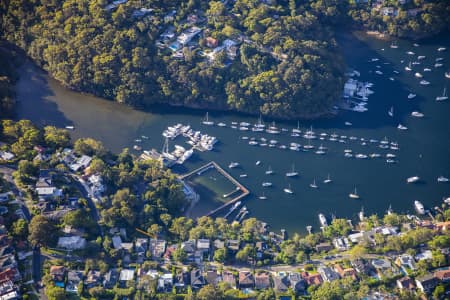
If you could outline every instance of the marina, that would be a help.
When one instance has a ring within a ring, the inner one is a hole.
[[[449,145],[450,128],[448,116],[448,101],[435,101],[436,97],[443,95],[443,90],[450,83],[445,75],[450,59],[450,51],[437,52],[438,45],[450,46],[450,39],[445,37],[435,42],[431,41],[414,48],[412,44],[401,40],[397,41],[398,48],[389,48],[390,42],[352,36],[342,38],[347,64],[358,71],[352,78],[362,83],[373,83],[366,87],[375,93],[363,96],[348,97],[348,109],[337,108],[338,115],[330,119],[309,120],[285,122],[262,115],[251,116],[211,111],[195,111],[173,108],[156,108],[150,112],[137,111],[91,96],[74,93],[64,88],[37,69],[26,65],[21,72],[18,87],[18,118],[27,118],[41,125],[74,126],[70,133],[73,138],[90,137],[101,140],[106,147],[118,153],[127,146],[133,154],[159,158],[166,138],[160,134],[170,127],[182,124],[218,140],[211,150],[199,149],[188,143],[191,139],[180,134],[175,139],[168,138],[169,146],[168,153],[174,155],[175,145],[183,147],[185,151],[193,149],[192,155],[181,164],[173,163],[171,169],[178,174],[184,174],[214,160],[253,192],[242,199],[249,212],[247,216],[256,217],[268,223],[275,229],[284,228],[289,231],[305,231],[306,226],[319,227],[318,213],[356,219],[362,205],[367,215],[384,213],[391,203],[395,211],[414,212],[413,201],[418,198],[427,207],[434,207],[450,195],[450,184],[436,180],[439,176],[450,177],[448,168],[450,164]],[[230,199],[222,197],[236,188],[229,181],[219,184],[220,179],[213,169],[201,171],[200,186],[210,185],[203,192],[218,190],[210,202],[201,201],[194,207],[196,216],[206,214]],[[353,190],[355,185],[363,197],[355,202],[348,199],[349,192]],[[300,176],[289,178],[284,175],[294,164],[301,172]],[[414,175],[421,176],[419,184],[406,184],[406,178]],[[241,208],[237,208],[227,220],[232,221]],[[332,184],[321,183],[331,173]],[[290,185],[294,194],[290,195],[282,190]],[[239,162],[239,167],[228,169],[230,162]],[[410,49],[425,58],[406,54]],[[308,186],[315,180],[319,188],[315,189]],[[424,117],[414,117],[411,112],[420,112]],[[262,201],[257,198],[264,193],[268,200]],[[387,113],[392,105],[394,109],[392,118]],[[413,76],[417,71],[424,76],[420,79]],[[409,130],[397,130],[399,124],[405,126]],[[430,85],[421,85],[419,80],[427,80]],[[261,185],[265,182],[271,182],[270,188]],[[225,215],[229,207],[218,213]],[[433,67],[437,63],[443,63],[442,67]],[[143,150],[133,150],[135,144]],[[382,71],[382,75],[375,74],[375,70]],[[40,107],[39,113],[31,108]],[[328,149],[319,150],[320,145]],[[410,65],[411,71],[404,70]],[[388,153],[396,155],[388,158]]]

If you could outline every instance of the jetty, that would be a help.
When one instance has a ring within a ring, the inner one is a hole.
[[[214,168],[222,175],[232,183],[237,188],[226,195],[222,195],[228,197],[240,191],[242,192],[235,197],[215,209],[212,210],[207,213],[206,216],[211,216],[221,211],[226,208],[230,207],[242,199],[251,192],[243,185],[228,173],[215,162],[212,161],[194,170],[179,177],[180,180],[184,180],[189,177],[193,175],[200,175],[207,170]]]

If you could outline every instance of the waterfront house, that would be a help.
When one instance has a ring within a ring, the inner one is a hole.
[[[78,287],[80,283],[83,279],[83,274],[81,271],[71,270],[69,271],[68,272],[67,277],[66,292],[72,293],[79,294]]]
[[[349,240],[345,237],[341,237],[333,239],[333,243],[336,249],[340,251],[345,251],[349,249],[350,245]]]
[[[87,274],[86,278],[84,282],[85,287],[90,288],[101,285],[102,281],[101,275],[100,271],[96,270],[89,270]]]
[[[206,283],[202,273],[199,269],[195,269],[191,271],[190,282],[192,289],[199,289],[205,285]]]
[[[232,272],[230,271],[223,271],[222,274],[222,281],[227,284],[232,288],[235,289],[236,287],[236,279]]]
[[[60,287],[64,287],[65,276],[66,268],[63,266],[51,266],[50,269],[49,273],[52,279],[56,286]]]
[[[119,272],[117,271],[118,270],[114,268],[112,269],[111,269],[105,274],[103,283],[103,287],[109,289],[113,288],[117,282],[119,277]]]
[[[318,272],[322,277],[324,281],[330,282],[339,279],[339,274],[329,267],[320,266],[319,268],[318,266]]]
[[[329,243],[321,243],[317,245],[316,244],[316,248],[315,246],[317,252],[325,252],[329,251],[333,249],[332,245]]]
[[[260,272],[262,273],[256,273],[255,276],[255,289],[260,290],[262,290],[270,288],[270,277],[269,273],[265,272]]]
[[[76,160],[75,162],[69,165],[69,167],[72,171],[76,172],[84,169],[88,167],[90,164],[92,160],[92,157],[85,155],[83,155],[77,159]]]
[[[435,277],[434,274],[428,274],[423,276],[417,277],[415,281],[417,286],[419,290],[426,294],[427,294],[433,291],[439,282],[438,278]]]
[[[414,280],[413,280],[408,276],[406,276],[399,279],[397,279],[396,283],[398,288],[401,290],[414,290],[415,288]]]
[[[239,288],[242,289],[250,288],[250,289],[254,287],[254,278],[253,274],[249,271],[240,271],[239,274],[238,280],[239,284]]]

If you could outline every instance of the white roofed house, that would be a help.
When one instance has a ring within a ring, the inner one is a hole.
[[[90,164],[92,160],[92,157],[85,155],[83,155],[75,161],[75,163],[70,164],[69,167],[72,171],[76,172],[83,169],[87,168]]]
[[[58,245],[57,243],[58,248],[62,248],[70,250],[84,249],[86,246],[86,239],[83,238],[79,236],[70,236],[68,237],[60,237],[58,240]]]
[[[124,283],[131,280],[134,280],[134,276],[135,270],[133,269],[122,269],[120,273],[119,280],[122,283]]]
[[[37,182],[36,183],[36,188],[35,190],[38,195],[40,198],[44,198],[61,197],[62,195],[62,190],[56,188],[53,184],[52,178],[48,171],[49,170],[41,170],[39,178]]]
[[[166,245],[166,241],[164,240],[154,239],[150,239],[149,250],[153,258],[161,258],[165,252]]]

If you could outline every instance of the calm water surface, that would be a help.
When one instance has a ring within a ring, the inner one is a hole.
[[[317,230],[319,226],[317,214],[321,212],[327,215],[355,219],[362,206],[367,214],[383,214],[390,205],[396,211],[413,213],[413,200],[420,200],[428,208],[441,204],[442,198],[450,196],[450,184],[438,184],[436,180],[440,174],[450,178],[450,101],[436,102],[435,97],[441,94],[445,86],[449,87],[450,80],[444,77],[444,72],[450,68],[450,37],[435,39],[414,47],[410,42],[398,41],[398,49],[389,48],[390,42],[374,40],[363,36],[357,37],[347,35],[341,38],[342,48],[349,66],[361,72],[360,80],[374,83],[375,94],[369,97],[368,113],[344,112],[334,119],[300,123],[302,131],[312,125],[317,134],[323,132],[369,139],[381,139],[385,137],[399,143],[400,151],[388,151],[397,155],[398,164],[387,164],[384,159],[348,159],[343,156],[344,149],[351,149],[357,153],[389,153],[371,144],[362,146],[360,141],[349,141],[345,144],[336,142],[313,140],[312,145],[329,147],[328,154],[322,156],[311,153],[249,146],[242,136],[275,139],[284,144],[294,142],[305,144],[306,140],[283,135],[257,134],[233,130],[229,128],[209,127],[201,125],[204,112],[181,112],[172,109],[150,113],[137,111],[92,96],[75,93],[64,88],[30,63],[24,65],[17,87],[19,104],[18,118],[27,118],[41,125],[74,126],[73,137],[92,137],[100,140],[109,148],[115,151],[134,145],[134,140],[142,135],[150,136],[150,140],[144,140],[144,149],[154,148],[161,149],[163,142],[161,133],[167,126],[179,123],[189,124],[195,129],[218,137],[220,142],[214,151],[205,153],[196,152],[190,161],[176,171],[185,172],[213,160],[226,168],[231,161],[239,161],[242,167],[229,171],[253,193],[244,201],[251,215],[267,222],[275,229],[285,228],[289,231],[305,231],[305,226],[311,225]],[[255,123],[257,119],[233,114],[210,113],[210,117],[217,122],[245,121]],[[406,72],[404,68],[410,60],[417,61],[418,54],[426,56],[419,65],[413,65],[413,72]],[[414,72],[421,72],[431,85],[422,87],[414,76]],[[301,175],[295,179],[287,178],[284,174],[291,169],[293,163]],[[273,187],[264,189],[267,200],[259,200],[257,196],[263,193],[262,181],[272,181]],[[419,175],[422,180],[420,184],[406,184],[406,178]],[[362,199],[355,200],[349,199],[348,195],[356,186]],[[415,110],[425,113],[422,119],[410,117],[410,113]],[[436,57],[442,57],[444,66],[435,69],[434,65]],[[296,123],[277,123],[277,126],[292,129]],[[269,165],[275,172],[275,176],[264,175]],[[285,194],[282,189],[290,185],[294,195]],[[408,131],[399,131],[396,127],[400,123],[408,127]],[[205,204],[198,209],[203,212],[212,205],[205,200]],[[329,173],[333,182],[327,185],[322,183]],[[394,105],[395,116],[391,118],[386,113]],[[412,100],[406,100],[410,91],[418,95]],[[185,146],[183,137],[171,142]],[[310,186],[314,179],[319,187],[313,190]],[[436,51],[441,45],[449,49],[443,52]],[[368,63],[370,58],[380,58],[377,62]],[[248,174],[248,178],[238,178],[243,173]],[[353,126],[344,126],[345,121],[351,122]],[[413,51],[416,55],[407,55],[406,51]],[[383,75],[374,74],[376,70],[382,71]],[[263,162],[258,166],[254,164],[259,160]],[[429,67],[432,72],[422,72]],[[394,70],[401,72],[395,75]]]

